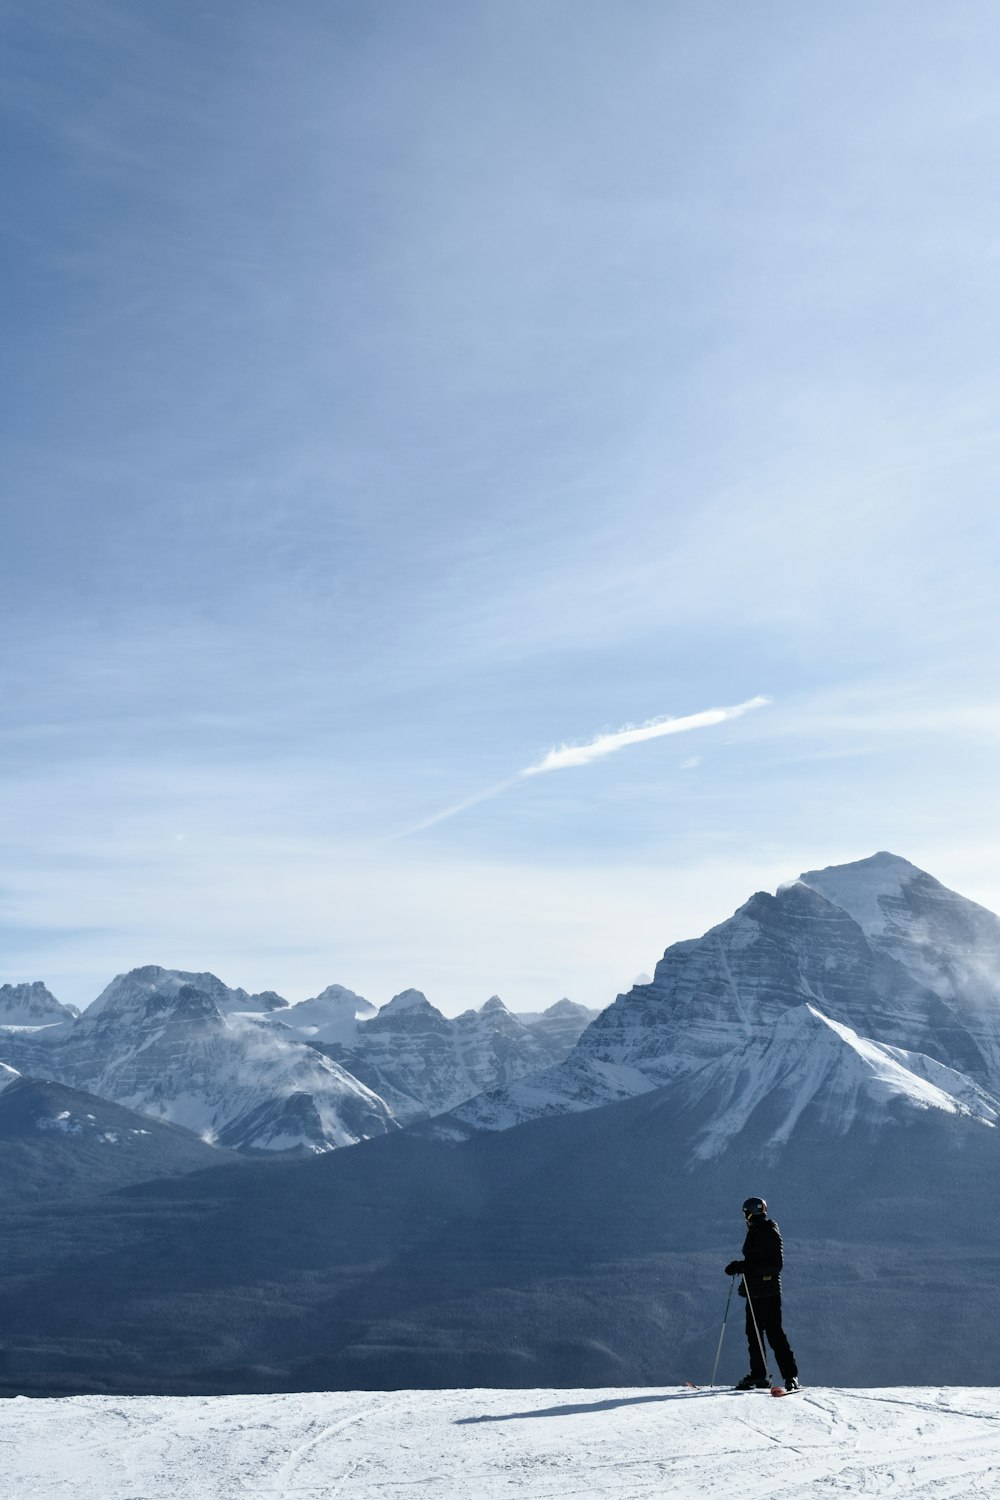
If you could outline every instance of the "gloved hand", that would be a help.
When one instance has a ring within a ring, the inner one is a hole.
[[[745,1262],[741,1260],[735,1260],[727,1264],[724,1274],[730,1275],[742,1274],[745,1270]]]

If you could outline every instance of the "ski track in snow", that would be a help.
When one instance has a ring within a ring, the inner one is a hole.
[[[84,1397],[0,1402],[0,1500],[378,1500],[723,1500],[837,1500],[848,1495],[990,1500],[1000,1491],[1000,1390],[988,1388],[809,1389],[781,1401],[760,1393],[670,1388],[651,1390],[476,1390],[177,1398]]]

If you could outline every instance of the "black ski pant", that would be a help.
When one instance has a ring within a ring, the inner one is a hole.
[[[761,1342],[766,1339],[776,1358],[782,1379],[786,1383],[798,1373],[794,1354],[783,1329],[782,1323],[780,1294],[763,1297],[758,1296],[751,1305],[748,1299],[746,1314],[746,1329],[749,1349],[751,1374],[755,1381],[764,1381],[768,1374]],[[760,1342],[757,1335],[759,1329]]]

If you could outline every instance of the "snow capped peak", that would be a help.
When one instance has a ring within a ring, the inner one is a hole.
[[[345,986],[335,983],[328,986],[316,996],[292,1008],[301,1012],[304,1006],[317,1006],[325,1004],[336,1004],[344,1007],[353,1006],[355,1013],[358,1017],[376,1014],[376,1008],[366,999]]]
[[[510,1015],[511,1013],[500,997],[497,995],[493,995],[480,1007],[479,1014],[485,1016],[496,1014]]]
[[[374,1016],[377,1012],[370,1002],[344,986],[333,984],[324,989],[320,994],[291,1007],[280,1015],[280,1021],[319,1041],[349,1045],[356,1036],[358,1021]]]
[[[63,1004],[51,993],[42,981],[0,985],[0,1026],[39,1026],[56,1024],[76,1019],[79,1014],[75,1007]]]
[[[288,1009],[289,1004],[288,1000],[271,989],[245,997],[250,1003],[243,1007],[237,1006],[233,1008],[243,1008],[254,1011],[269,1012]],[[238,989],[235,994],[241,998],[245,992]]]
[[[132,1021],[154,1019],[164,1020],[172,1016],[192,1020],[197,1018],[222,1020],[219,1008],[204,990],[189,982],[193,977],[179,971],[169,971],[155,965],[148,965],[116,977],[83,1014],[82,1023],[92,1023],[113,1018]]]
[[[411,988],[398,993],[359,1028],[359,1037],[378,1037],[382,1039],[376,1043],[381,1052],[389,1044],[387,1039],[405,1034],[410,1038],[420,1035],[444,1035],[453,1024],[418,990]]]
[[[168,970],[156,965],[147,965],[117,976],[87,1009],[84,1017],[91,1019],[106,1014],[134,1014],[147,1009],[161,1013],[171,1008],[171,996],[181,1011],[193,1018],[200,1011],[193,995],[202,997],[201,1009],[205,1015],[225,1013],[270,1013],[287,1009],[288,1001],[271,990],[252,995],[240,987],[231,988],[212,973]]]
[[[868,935],[882,935],[887,924],[887,904],[899,901],[908,887],[916,881],[929,882],[933,879],[908,861],[886,851],[881,851],[869,857],[852,863],[802,873],[796,883],[815,890],[850,914]]]
[[[1000,1075],[1000,1038],[995,1023],[1000,985],[1000,917],[949,889],[936,879],[905,860],[884,851],[866,860],[804,874],[800,879],[850,915],[860,927],[875,953],[889,956],[908,973],[913,983],[948,1005],[976,1036],[975,1048],[961,1064],[982,1071],[985,1056],[992,1054],[986,1068]]]
[[[384,1017],[390,1014],[397,1014],[404,1011],[425,1008],[436,1015],[441,1014],[430,1003],[424,994],[418,990],[411,988],[397,994],[385,1005],[380,1008],[379,1015]]]

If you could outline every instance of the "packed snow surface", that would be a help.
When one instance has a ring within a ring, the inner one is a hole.
[[[234,1500],[238,1497],[299,1497],[303,1500],[408,1500],[417,1495],[442,1500],[665,1500],[815,1500],[854,1495],[970,1500],[996,1496],[1000,1467],[1000,1391],[994,1388],[810,1389],[789,1397],[672,1387],[653,1389],[399,1391],[190,1398],[79,1397],[61,1401],[18,1398],[0,1404],[0,1497],[21,1500]]]

